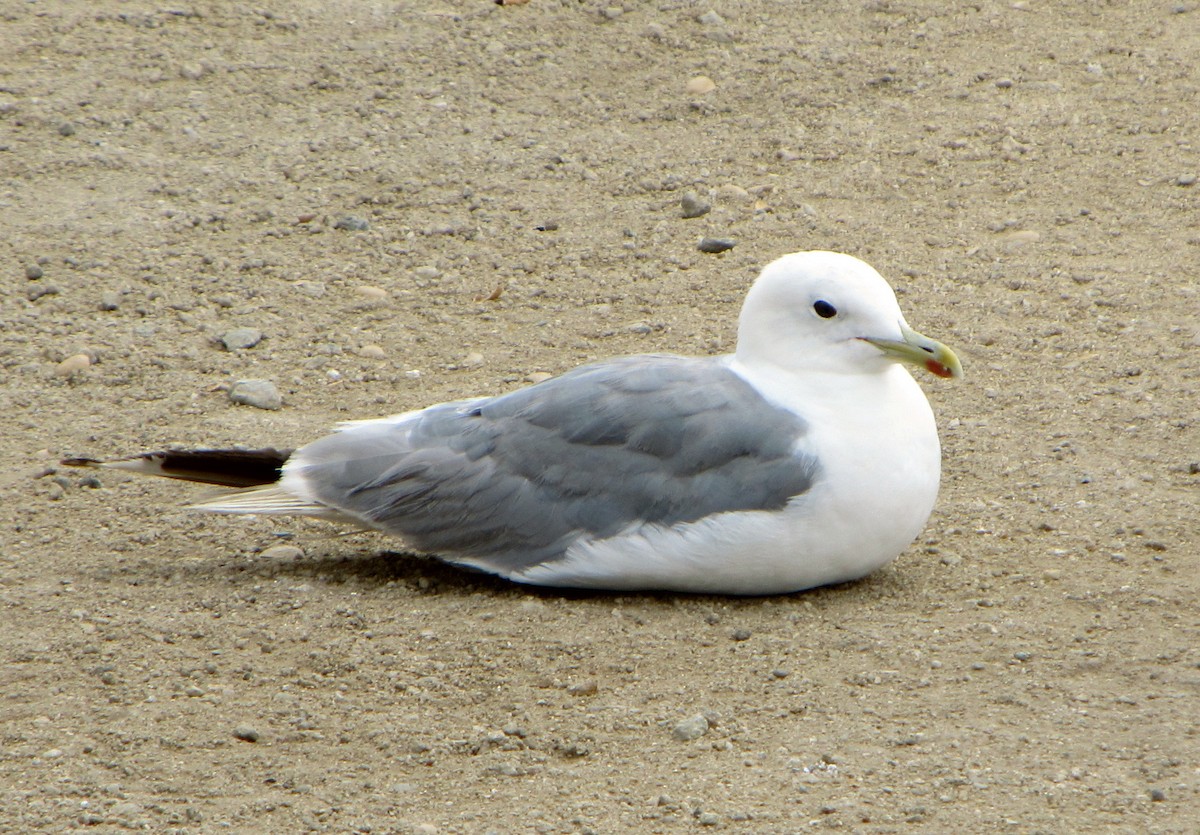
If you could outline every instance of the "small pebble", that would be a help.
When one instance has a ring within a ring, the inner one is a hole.
[[[752,637],[752,630],[745,628],[738,628],[732,632],[731,636],[734,641],[741,642],[748,640]]]
[[[384,359],[386,356],[386,352],[381,346],[374,344],[362,345],[358,352],[361,357],[369,359]]]
[[[753,195],[746,189],[734,184],[724,184],[718,188],[717,193],[720,199],[733,202],[748,203],[753,200]]]
[[[690,219],[700,217],[710,212],[712,207],[710,203],[700,198],[693,192],[688,192],[682,197],[680,202],[682,217],[686,219]]]
[[[129,801],[114,804],[109,811],[110,816],[121,819],[129,819],[141,813],[142,807],[136,803]]]
[[[76,131],[75,126],[70,122],[63,122],[58,127],[58,132],[61,136],[66,137],[74,135]]]
[[[37,280],[43,278],[44,272],[41,266],[37,264],[31,264],[26,267],[25,272],[26,278],[29,280]]]
[[[248,742],[255,743],[260,739],[260,735],[256,729],[248,725],[237,725],[233,731],[233,736],[237,739]]]
[[[440,277],[441,271],[435,267],[430,265],[425,265],[416,268],[413,272],[416,277],[425,280],[432,280]]]
[[[196,81],[202,78],[206,73],[206,69],[202,64],[194,62],[186,62],[180,66],[179,73],[182,78],[192,81]]]
[[[365,219],[357,216],[349,215],[345,215],[339,217],[334,224],[335,229],[350,231],[367,231],[370,227],[369,222]]]
[[[575,683],[568,686],[567,690],[569,694],[578,696],[585,695],[595,695],[598,691],[598,683],[594,680],[588,680]]]
[[[385,289],[379,287],[363,285],[355,288],[355,292],[364,297],[371,300],[381,300],[387,297],[388,293]]]
[[[552,378],[554,376],[548,372],[540,371],[535,371],[524,376],[524,381],[534,384],[539,383]]]
[[[565,742],[556,746],[558,753],[568,757],[579,758],[588,756],[591,752],[589,746],[583,743],[577,742]]]
[[[697,19],[699,23],[709,26],[719,26],[724,25],[725,21],[718,13],[712,10],[710,10],[700,15],[699,15]]]
[[[292,561],[301,559],[305,556],[305,552],[300,548],[294,545],[277,545],[265,549],[261,552],[261,556],[267,559],[282,561]]]
[[[201,688],[194,685],[186,687],[184,692],[187,697],[194,698],[204,695],[205,691]]]
[[[698,245],[698,249],[702,252],[712,254],[721,253],[731,249],[737,244],[732,239],[704,237]]]
[[[243,380],[235,383],[229,390],[229,397],[232,402],[242,405],[247,405],[266,410],[279,410],[282,405],[281,395],[274,383],[264,380]]]
[[[60,291],[58,287],[54,285],[37,285],[29,288],[26,292],[26,297],[31,301],[36,301],[44,296],[51,295],[57,295]]]
[[[79,353],[68,357],[56,365],[54,373],[59,376],[70,376],[86,369],[91,365],[91,360],[88,354],[84,353]]]
[[[1175,181],[1177,185],[1184,187],[1193,186],[1197,181],[1197,175],[1193,174],[1184,174],[1177,177]]]
[[[1162,802],[1166,800],[1165,792],[1161,789],[1155,788],[1150,791],[1150,797],[1153,802]]]
[[[720,822],[720,816],[713,812],[701,812],[697,817],[698,822],[703,826],[717,826]]]
[[[1040,233],[1034,230],[1015,230],[1003,233],[999,236],[1004,245],[1009,248],[1015,248],[1036,242],[1041,238]]]
[[[239,327],[226,332],[220,336],[220,340],[227,351],[233,351],[251,348],[257,345],[263,339],[263,334],[255,328]]]
[[[697,714],[677,722],[672,731],[674,737],[681,741],[690,741],[698,739],[706,734],[710,728],[707,718],[702,714]]]
[[[702,75],[693,78],[688,81],[685,86],[686,92],[693,95],[704,95],[716,89],[716,84],[711,78]]]
[[[295,286],[299,292],[314,298],[319,298],[324,296],[327,290],[326,285],[322,282],[306,280],[296,281]]]
[[[527,770],[511,762],[506,762],[489,767],[488,771],[505,776],[514,777],[526,776]]]
[[[103,311],[113,311],[119,308],[121,297],[120,293],[110,291],[102,293],[98,308]]]

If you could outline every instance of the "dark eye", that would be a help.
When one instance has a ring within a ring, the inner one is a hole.
[[[829,319],[837,315],[837,310],[833,305],[826,301],[822,300],[818,300],[813,305],[813,310],[822,318]]]

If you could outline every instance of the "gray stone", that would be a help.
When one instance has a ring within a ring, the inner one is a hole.
[[[305,295],[315,298],[321,298],[327,293],[327,287],[325,283],[317,281],[306,280],[296,281],[295,286],[297,290]]]
[[[350,215],[345,215],[340,217],[334,222],[334,229],[349,231],[367,231],[370,227],[369,221],[361,217]]]
[[[132,818],[142,812],[142,807],[136,803],[127,801],[116,804],[111,808],[110,813],[112,817],[124,819]]]
[[[699,243],[698,248],[701,252],[712,254],[721,253],[733,248],[737,244],[732,239],[704,237]]]
[[[710,203],[701,199],[694,192],[688,192],[682,197],[680,202],[682,215],[683,218],[688,219],[700,217],[710,212],[712,207]]]
[[[706,734],[709,729],[708,719],[702,714],[696,714],[676,723],[672,731],[674,737],[681,741],[690,741],[698,739]]]
[[[266,410],[279,410],[282,405],[282,397],[274,383],[264,380],[243,380],[235,383],[229,391],[229,397],[232,402],[242,405],[247,405]]]
[[[256,329],[245,327],[239,327],[226,332],[219,337],[226,350],[233,351],[251,348],[257,345],[263,337],[262,333]]]
[[[234,737],[242,741],[254,743],[260,739],[260,734],[254,727],[243,724],[235,727],[233,731]]]

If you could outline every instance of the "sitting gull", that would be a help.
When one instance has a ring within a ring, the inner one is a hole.
[[[872,267],[852,256],[830,252],[802,252],[784,256],[767,266],[748,292],[740,316],[735,353],[705,359],[653,354],[598,361],[509,394],[441,404],[389,417],[343,424],[334,433],[296,450],[207,450],[155,452],[109,463],[72,458],[63,463],[98,466],[244,488],[192,506],[216,513],[300,515],[348,521],[396,536],[409,549],[527,584],[614,590],[659,590],[746,595],[786,593],[862,577],[896,558],[922,530],[934,505],[940,478],[940,446],[932,409],[904,364],[921,366],[940,377],[960,377],[960,362],[948,347],[909,328],[890,286]]]

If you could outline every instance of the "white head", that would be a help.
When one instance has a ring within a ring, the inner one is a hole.
[[[896,362],[919,365],[942,377],[961,376],[959,361],[949,348],[912,330],[907,324],[891,287],[873,267],[850,255],[814,250],[783,256],[765,267],[747,295],[740,317],[736,357],[744,364],[768,364],[783,368],[846,374],[880,374]]]

